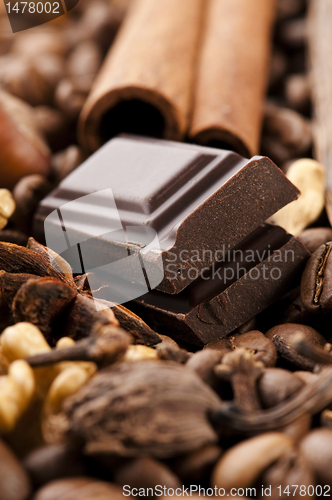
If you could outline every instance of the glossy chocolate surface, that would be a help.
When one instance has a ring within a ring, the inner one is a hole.
[[[233,152],[194,145],[135,137],[122,136],[111,140],[64,180],[57,189],[42,201],[35,217],[35,234],[39,241],[43,239],[45,218],[54,211],[58,211],[62,217],[54,219],[54,232],[60,234],[64,227],[69,237],[68,246],[76,247],[77,243],[89,250],[85,253],[96,256],[95,267],[120,259],[126,255],[138,253],[147,246],[143,228],[156,232],[158,243],[154,248],[150,245],[144,256],[147,265],[153,268],[157,255],[162,257],[164,277],[156,289],[171,294],[177,294],[198,277],[187,272],[192,265],[200,273],[206,266],[210,267],[222,253],[238,244],[270,216],[282,207],[297,198],[299,192],[267,157],[257,157],[247,160]],[[200,257],[193,263],[182,262],[181,252],[195,249],[201,256],[208,248],[210,255],[207,263]],[[126,241],[121,235],[124,229],[129,235]],[[111,190],[115,204],[109,201],[109,195]],[[63,249],[67,256],[71,250]]]

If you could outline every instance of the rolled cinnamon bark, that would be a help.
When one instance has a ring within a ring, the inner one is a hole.
[[[263,102],[267,84],[271,34],[275,10],[275,0],[210,0],[207,15],[201,54],[198,69],[193,115],[189,135],[197,142],[213,146],[229,146],[244,156],[250,157],[258,153],[263,111]]]
[[[109,53],[81,114],[79,126],[79,135],[82,145],[91,150],[95,150],[106,140],[120,132],[137,133],[144,135],[180,140],[188,130],[189,114],[191,108],[194,71],[204,7],[204,0],[134,0],[133,4],[114,44]]]

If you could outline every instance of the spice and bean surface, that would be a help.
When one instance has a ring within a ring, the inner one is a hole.
[[[194,342],[179,334],[184,314],[157,315],[168,307],[164,292],[158,292],[158,306],[146,310],[139,301],[122,304],[109,303],[94,296],[91,274],[75,274],[67,261],[35,238],[34,219],[41,201],[84,162],[106,137],[100,137],[94,119],[104,101],[100,88],[111,82],[116,95],[135,78],[144,80],[143,102],[147,94],[149,72],[134,64],[140,52],[148,53],[148,39],[133,46],[134,28],[154,13],[150,24],[161,40],[167,30],[172,30],[180,51],[198,42],[190,29],[198,26],[203,2],[193,1],[189,28],[181,25],[178,40],[175,21],[167,28],[167,18],[158,24],[158,9],[168,2],[144,0],[82,0],[71,12],[43,26],[12,34],[4,6],[0,6],[0,468],[0,500],[99,500],[141,497],[159,497],[310,498],[332,496],[332,209],[330,193],[332,174],[332,92],[331,50],[332,42],[332,6],[330,0],[278,0],[274,6],[266,0],[257,21],[257,42],[234,40],[237,25],[250,32],[239,10],[245,3],[250,18],[250,0],[240,1],[215,0],[206,14],[206,42],[201,54],[196,103],[191,124],[187,94],[194,85],[188,67],[194,53],[179,54],[184,71],[183,80],[161,65],[152,77],[151,89],[160,76],[160,102],[174,100],[173,112],[160,105],[166,120],[158,137],[232,149],[246,157],[258,154],[269,157],[301,194],[270,217],[268,227],[281,226],[283,242],[295,242],[302,250],[296,255],[297,275],[289,265],[284,268],[282,294],[277,287],[262,309],[257,288],[252,287],[252,316],[247,296],[248,320],[231,332],[214,313],[212,301],[216,300],[226,316],[243,307],[242,276],[234,282],[231,309],[227,310],[227,288],[197,306],[199,320],[212,327],[209,342]],[[220,50],[225,80],[237,77],[231,95],[218,79],[222,72],[212,72],[219,53],[213,46],[217,38],[228,39],[240,56],[233,61],[224,44]],[[108,133],[127,132],[123,115],[131,110],[123,107],[108,117]],[[243,68],[251,50],[258,53],[253,81],[245,79],[253,68]],[[220,35],[214,20],[225,9],[226,24],[234,28]],[[186,15],[172,0],[168,0],[174,18]],[[153,125],[157,116],[149,109],[143,109]],[[135,94],[133,113],[140,109],[140,100]],[[269,57],[267,78],[261,75]],[[139,135],[153,135],[151,126]],[[267,40],[272,29],[271,54]],[[150,63],[160,48],[157,42]],[[199,327],[189,325],[199,337]],[[224,110],[217,117],[214,108]],[[151,106],[160,106],[151,97]],[[108,50],[116,52],[109,60]],[[130,71],[126,65],[131,56]]]

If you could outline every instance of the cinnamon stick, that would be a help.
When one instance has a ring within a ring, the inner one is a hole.
[[[205,0],[134,0],[133,4],[90,94],[81,114],[79,128],[80,141],[88,150],[95,150],[106,140],[120,132],[126,132],[177,140],[181,140],[188,128],[195,64]]]
[[[317,160],[325,166],[327,186],[326,193],[326,210],[330,222],[332,225],[332,144],[331,140],[332,134],[332,2],[324,0],[314,0],[310,2],[308,18],[308,34],[310,71],[312,95],[314,114],[314,127],[313,131],[314,145],[314,155]]]
[[[263,113],[263,103],[267,83],[271,32],[274,18],[275,6],[274,0],[210,0],[208,9],[195,91],[193,116],[190,131],[191,138],[200,143],[218,147],[226,145],[244,156],[250,157],[258,153],[260,135]]]

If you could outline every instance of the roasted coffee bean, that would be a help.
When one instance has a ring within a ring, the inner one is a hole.
[[[329,242],[322,245],[314,252],[307,263],[301,279],[301,299],[304,306],[309,312],[314,313],[322,312],[327,313],[332,312],[332,258],[331,254],[332,250],[332,242]]]
[[[298,392],[305,384],[300,379],[290,372],[290,371],[278,368],[267,368],[258,381],[258,389],[263,408],[269,408],[275,406],[289,398]]]
[[[83,456],[78,448],[67,444],[60,444],[58,445],[48,445],[34,450],[25,458],[23,464],[31,478],[35,487],[39,487],[56,479],[72,476],[84,476],[86,473],[86,466],[83,460]]]
[[[236,334],[231,340],[233,344],[236,348],[241,347],[245,348],[253,352],[253,356],[255,360],[263,362],[266,367],[271,367],[275,366],[277,358],[277,352],[275,347],[272,341],[268,338],[261,332],[257,330],[255,330],[242,334]]]
[[[332,429],[323,428],[321,429],[316,429],[310,432],[303,440],[300,445],[300,450],[308,464],[314,472],[318,483],[322,485],[332,485],[332,472],[331,468],[332,452]]]
[[[114,471],[113,476],[114,482],[122,486],[128,485],[132,488],[154,488],[158,485],[162,485],[167,488],[172,488],[176,489],[181,487],[181,483],[179,479],[166,465],[161,462],[149,457],[128,460]]]
[[[32,500],[93,500],[123,500],[123,489],[116,485],[110,483],[99,481],[95,479],[86,477],[74,477],[72,478],[57,480],[49,483],[40,489],[35,495]]]
[[[216,365],[220,363],[222,356],[220,352],[216,350],[210,349],[206,349],[199,351],[192,356],[186,364],[187,367],[195,371],[202,379],[205,382],[209,385],[216,388],[219,384],[219,380],[214,373],[214,369]]]
[[[215,340],[209,343],[204,346],[204,350],[207,349],[212,349],[218,351],[221,355],[222,357],[233,350],[233,346],[231,342],[228,338],[224,338],[226,339]]]
[[[7,446],[0,440],[0,496],[1,500],[26,500],[30,497],[31,491],[30,481],[22,466]]]
[[[208,473],[209,475],[211,469],[222,455],[222,449],[217,445],[208,445],[198,450],[176,460],[173,467],[177,474],[184,481],[195,481],[202,480]]]
[[[312,254],[323,244],[332,241],[332,229],[325,227],[319,227],[307,229],[300,234],[299,238],[306,247]]]
[[[300,324],[288,323],[284,323],[286,324],[278,325],[272,328],[265,334],[268,339],[273,339],[274,335],[278,335],[288,343],[290,343],[296,334],[300,333],[304,335],[305,339],[308,344],[323,347],[326,342],[323,336],[313,328],[309,326]]]
[[[273,432],[257,436],[252,438],[238,444],[228,450],[221,458],[216,465],[213,472],[211,481],[212,485],[229,491],[233,488],[245,488],[251,486],[268,466],[272,464],[286,453],[293,449],[293,440],[281,433]]]
[[[303,74],[293,74],[288,76],[286,80],[285,87],[285,93],[287,101],[291,108],[300,111],[304,111],[309,108],[310,100],[310,87],[309,80],[307,76]]]
[[[13,191],[13,195],[16,205],[16,209],[11,219],[14,223],[17,229],[30,235],[31,229],[32,219],[39,202],[51,191],[52,186],[44,176],[37,174],[33,175],[25,176],[16,184]]]

